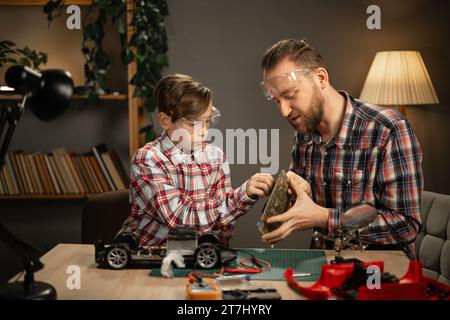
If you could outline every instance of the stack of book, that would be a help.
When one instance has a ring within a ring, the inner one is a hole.
[[[36,152],[32,153],[24,153],[20,151],[12,151],[7,154],[4,165],[0,173],[0,195],[54,195],[77,194],[93,194],[124,189],[128,187],[129,179],[115,150],[107,148],[105,144],[101,144],[94,147],[88,152],[81,155],[74,152],[68,152],[63,148],[54,149],[51,153]]]

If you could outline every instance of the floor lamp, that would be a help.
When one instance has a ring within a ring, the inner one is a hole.
[[[416,105],[437,104],[439,101],[426,67],[419,52],[417,51],[383,51],[376,54],[366,79],[359,99],[362,101],[384,106],[396,106],[401,113],[406,116],[405,105]]]

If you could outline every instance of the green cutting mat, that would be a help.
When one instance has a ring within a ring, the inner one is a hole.
[[[279,249],[257,249],[253,248],[249,249],[245,248],[243,250],[250,252],[257,258],[268,261],[272,267],[270,270],[257,274],[250,274],[251,278],[257,280],[285,280],[283,274],[285,270],[290,267],[294,268],[294,273],[311,273],[311,276],[304,277],[296,279],[299,281],[314,281],[318,280],[320,276],[321,266],[326,263],[326,257],[324,251],[318,250]],[[192,270],[187,268],[183,269],[174,268],[174,277],[187,277]],[[250,257],[248,253],[238,251],[238,257],[234,263],[226,267],[238,267],[237,263],[242,259]],[[150,273],[151,276],[161,276],[160,269],[154,268]],[[220,269],[212,269],[214,270],[201,271],[205,273],[215,273],[220,271]]]

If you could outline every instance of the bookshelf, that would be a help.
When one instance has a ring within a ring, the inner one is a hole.
[[[13,201],[18,200],[85,200],[94,195],[95,194],[92,194],[72,195],[68,194],[69,195],[0,195],[0,200],[9,200]]]
[[[0,5],[45,5],[48,1],[49,0],[0,0]],[[73,5],[71,4],[78,5],[90,5],[92,1],[90,0],[69,0],[65,1],[66,6],[67,5]]]
[[[131,95],[134,90],[134,86],[130,85],[129,82],[136,72],[136,63],[132,62],[127,67],[127,83],[128,81],[127,93],[103,95],[99,97],[101,101],[125,101],[128,109],[128,128],[129,159],[131,159],[135,151],[145,143],[145,139],[144,134],[139,133],[139,129],[145,125],[145,112],[141,105],[141,100]],[[4,200],[8,199],[15,200],[49,200],[53,199],[62,200],[87,199],[91,194],[76,194],[54,195],[37,194],[33,195],[27,194],[22,195],[0,195],[0,200]],[[17,5],[30,6],[37,5],[42,6],[46,4],[48,0],[40,0],[28,1],[22,0],[10,1],[0,0],[0,5]],[[126,16],[127,26],[127,36],[129,40],[133,33],[133,27],[129,25],[132,15],[133,3],[127,2],[127,12]],[[91,5],[91,0],[66,0],[64,5]],[[21,97],[12,95],[13,96],[2,96],[0,100],[17,100]],[[73,96],[75,101],[85,100],[86,96]]]
[[[128,99],[126,94],[109,94],[107,95],[102,95],[98,98],[103,101],[112,101],[119,100],[123,101]],[[12,100],[17,101],[21,100],[22,97],[19,95],[12,95],[8,96],[2,96],[0,97],[0,101],[3,100]],[[72,100],[83,100],[87,99],[87,96],[78,95],[74,95]]]
[[[20,199],[83,199],[91,195],[105,192],[123,190],[128,188],[129,179],[117,153],[114,149],[110,149],[104,144],[98,144],[86,153],[80,154],[73,152],[68,152],[63,148],[54,148],[50,154],[42,151],[25,153],[20,150],[7,152],[5,163],[0,173],[0,198],[5,199],[9,198]]]

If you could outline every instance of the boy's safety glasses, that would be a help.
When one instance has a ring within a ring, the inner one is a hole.
[[[219,121],[221,117],[221,113],[220,112],[216,107],[212,106],[212,111],[211,116],[206,119],[203,120],[199,119],[194,119],[182,118],[176,121],[175,124],[179,127],[180,127],[188,129],[195,128],[193,127],[197,124],[201,124],[202,127],[210,128],[216,126]]]

